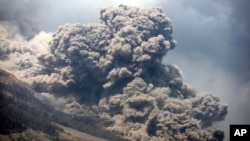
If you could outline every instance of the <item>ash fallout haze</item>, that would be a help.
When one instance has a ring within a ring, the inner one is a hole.
[[[11,1],[0,0],[0,56],[1,78],[14,78],[15,77],[6,77],[8,73],[14,76],[19,80],[14,82],[26,87],[30,95],[40,102],[50,106],[55,110],[71,116],[95,118],[99,121],[101,126],[106,130],[128,140],[229,140],[229,124],[249,124],[249,106],[248,102],[250,89],[249,58],[250,52],[249,45],[250,37],[248,11],[249,2],[245,0],[233,1],[217,1],[213,0],[203,1],[196,0],[164,1],[150,0],[146,2],[141,0],[127,1],[82,1],[78,0],[68,1],[49,1],[15,0]],[[10,81],[1,79],[1,93],[5,98],[10,95],[4,88],[10,89]],[[59,126],[68,126],[73,128],[68,120],[68,124],[51,118]],[[63,131],[57,130],[59,138],[63,138]],[[27,124],[21,123],[26,128],[34,129]],[[1,117],[11,117],[2,113]],[[19,121],[12,118],[8,118],[8,120]],[[1,112],[5,112],[4,108],[0,108]],[[80,127],[76,129],[82,131]],[[68,131],[64,127],[64,132]]]

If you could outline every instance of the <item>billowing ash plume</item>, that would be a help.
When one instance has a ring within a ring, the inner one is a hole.
[[[222,141],[224,137],[224,133],[218,129],[212,129],[208,128],[215,121],[223,120],[227,113],[227,106],[221,103],[218,98],[209,93],[201,94],[197,96],[197,92],[190,86],[184,83],[179,68],[173,65],[164,65],[161,61],[168,51],[175,47],[176,41],[172,39],[172,27],[170,19],[158,8],[144,8],[130,7],[122,5],[118,7],[108,7],[101,10],[100,15],[101,22],[97,24],[66,24],[60,27],[54,35],[49,47],[49,51],[34,55],[38,57],[40,67],[39,74],[35,74],[31,77],[27,77],[35,88],[40,91],[51,91],[55,92],[60,88],[72,90],[82,98],[81,101],[85,101],[97,102],[93,108],[104,122],[107,129],[115,132],[131,140],[193,140],[208,141],[213,140]],[[44,94],[45,99],[51,99],[49,94]]]
[[[49,51],[48,48],[48,44],[50,40],[51,42],[52,37],[50,33],[41,32],[28,41],[15,31],[16,26],[8,25],[0,23],[0,67],[12,71],[12,73],[16,74],[17,77],[31,84],[34,80],[39,80],[39,79],[42,75],[43,74],[48,76],[45,71],[44,72],[45,68],[43,65],[39,64],[39,60],[36,58],[42,54],[43,54]],[[47,81],[49,81],[48,78]]]
[[[102,22],[98,24],[90,24],[86,25],[78,24],[69,24],[59,27],[58,31],[54,34],[53,40],[51,44],[51,53],[42,55],[39,59],[47,66],[63,76],[63,80],[69,83],[81,83],[81,87],[87,87],[101,84],[104,89],[108,89],[117,84],[131,81],[136,77],[143,77],[148,82],[158,86],[165,86],[172,77],[176,77],[174,72],[170,75],[166,73],[165,69],[161,61],[164,55],[166,55],[167,51],[174,48],[176,42],[171,38],[172,30],[170,19],[163,14],[161,10],[157,8],[147,9],[132,8],[125,6],[121,6],[118,8],[111,7],[101,10],[101,18]],[[174,71],[178,74],[174,67],[168,66],[169,71]],[[165,79],[158,79],[164,74]]]
[[[173,140],[197,140],[201,141],[206,140],[215,140],[222,141],[224,137],[222,130],[208,129],[204,129],[205,125],[207,128],[214,121],[223,120],[227,112],[227,106],[220,103],[218,98],[210,94],[204,94],[200,96],[187,98],[175,97],[170,93],[178,91],[178,95],[190,94],[194,93],[193,89],[184,85],[178,90],[168,87],[152,87],[152,85],[147,83],[141,78],[137,77],[124,88],[122,93],[113,96],[102,98],[99,103],[100,113],[101,118],[103,118],[109,130],[116,132],[133,140]]]

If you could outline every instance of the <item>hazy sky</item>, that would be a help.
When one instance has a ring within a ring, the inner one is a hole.
[[[249,123],[248,119],[250,118],[248,106],[250,106],[248,103],[250,90],[249,71],[250,66],[249,59],[250,51],[249,46],[250,38],[249,23],[248,8],[250,5],[250,1],[246,0],[223,0],[219,1],[213,0],[202,1],[198,0],[164,0],[119,0],[102,0],[88,1],[78,0],[66,1],[57,0],[51,1],[47,0],[43,1],[22,0],[22,1],[17,0],[10,2],[6,0],[0,0],[0,22],[13,24],[19,27],[17,30],[28,38],[30,38],[40,31],[52,32],[56,31],[58,26],[65,23],[83,23],[98,22],[100,8],[109,5],[115,5],[124,4],[140,6],[160,6],[171,19],[173,23],[173,36],[178,43],[176,48],[168,53],[164,60],[165,63],[176,64],[181,68],[185,77],[185,82],[189,83],[195,87],[198,91],[210,91],[217,95],[221,100],[229,105],[229,113],[222,128],[228,130],[229,124]],[[216,126],[222,126],[221,123]]]

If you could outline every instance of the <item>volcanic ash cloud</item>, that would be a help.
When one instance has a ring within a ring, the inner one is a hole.
[[[101,10],[101,22],[97,24],[68,24],[61,26],[53,36],[53,40],[50,45],[51,53],[40,56],[41,62],[50,69],[53,68],[52,72],[57,73],[63,76],[63,81],[68,83],[68,85],[75,84],[81,88],[88,88],[103,89],[112,91],[112,87],[119,87],[121,89],[125,86],[127,82],[131,81],[136,77],[141,77],[146,81],[155,85],[160,86],[168,85],[168,80],[179,72],[172,73],[171,75],[167,74],[161,60],[167,52],[175,47],[176,41],[171,38],[172,30],[171,22],[165,14],[163,14],[161,9],[157,8],[146,8],[142,9],[133,7],[124,6],[120,6],[117,8],[113,7],[109,7]],[[171,71],[173,67],[171,65],[168,69]],[[162,76],[166,77],[163,80]]]
[[[49,83],[52,89],[60,85],[79,90],[79,94],[83,101],[95,101],[97,105],[95,109],[99,116],[104,122],[106,128],[132,140],[202,140],[215,140],[222,141],[224,137],[223,131],[209,128],[214,121],[224,120],[227,113],[227,106],[221,103],[217,97],[209,93],[198,94],[190,85],[184,83],[179,68],[173,65],[164,65],[161,60],[168,52],[175,47],[176,41],[172,39],[172,25],[170,19],[164,14],[160,8],[141,8],[121,5],[117,7],[108,7],[101,10],[100,15],[101,22],[96,24],[67,24],[60,26],[54,35],[49,47],[49,51],[38,56],[41,65],[46,69],[46,73],[41,76],[37,75],[37,78],[44,76],[56,81],[53,88],[53,82]],[[36,78],[33,85],[39,87],[46,86],[46,82]]]
[[[64,80],[82,89],[90,87],[94,90],[88,95],[94,95],[99,91],[100,98],[98,104],[98,111],[100,116],[105,122],[106,128],[113,131],[132,140],[218,140],[223,140],[224,136],[222,130],[210,129],[206,129],[215,121],[223,120],[227,113],[227,106],[220,103],[218,98],[208,93],[197,96],[195,90],[187,84],[183,83],[180,71],[178,68],[172,65],[163,65],[161,61],[168,51],[175,47],[176,41],[172,39],[172,27],[171,22],[167,16],[158,8],[140,8],[121,5],[118,7],[108,7],[101,10],[100,14],[101,22],[98,24],[68,24],[61,26],[54,35],[51,45],[51,53],[41,57],[49,68],[54,68],[53,71],[62,75]]]

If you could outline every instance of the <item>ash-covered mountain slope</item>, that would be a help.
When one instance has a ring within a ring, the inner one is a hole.
[[[21,132],[28,127],[33,127],[36,129],[43,128],[47,128],[53,130],[51,131],[50,131],[46,129],[41,129],[48,132],[49,133],[53,134],[55,133],[55,129],[52,125],[50,121],[45,119],[46,115],[51,112],[51,111],[48,106],[45,105],[35,98],[35,91],[32,90],[28,85],[23,82],[19,80],[13,75],[1,69],[0,72],[0,86],[1,94],[0,92],[1,104],[1,133],[4,134],[9,134],[13,132]]]
[[[21,133],[29,129],[30,129],[42,132],[48,135],[51,140],[55,140],[64,129],[59,125],[65,125],[63,126],[74,128],[74,129],[98,136],[105,139],[112,140],[124,140],[110,132],[105,131],[99,123],[96,118],[90,118],[74,116],[69,115],[56,110],[52,107],[43,103],[36,97],[37,93],[27,84],[18,79],[13,75],[2,69],[0,69],[0,130],[0,134],[5,135],[9,135],[13,133]]]

